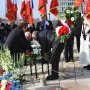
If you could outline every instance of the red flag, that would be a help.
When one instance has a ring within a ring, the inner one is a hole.
[[[20,15],[23,17],[21,18],[25,18],[26,13],[26,9],[25,0],[22,0],[21,10]]]
[[[59,12],[57,8],[59,6],[58,1],[59,0],[52,0],[50,6],[50,12],[56,16],[57,16]]]
[[[87,0],[86,3],[85,13],[86,17],[90,20],[90,0]]]
[[[39,0],[38,9],[39,11],[42,16],[46,15],[47,11],[46,10],[46,6],[47,0]]]
[[[33,14],[31,4],[30,0],[27,0],[26,5],[26,16],[25,16],[27,21],[28,21],[31,26],[33,25]]]
[[[11,9],[12,8],[12,4],[11,0],[7,0],[6,3],[7,11]]]
[[[83,2],[83,0],[75,0],[74,2],[74,6],[77,7],[81,6],[81,5]]]
[[[13,2],[12,4],[11,0],[7,0],[7,8],[6,17],[12,22],[16,20],[16,12],[14,11]],[[10,5],[10,6],[9,7],[9,5]]]
[[[17,1],[15,0],[13,2],[13,9],[15,13],[14,12],[15,16],[15,20],[17,17],[17,8],[18,10],[17,5]]]

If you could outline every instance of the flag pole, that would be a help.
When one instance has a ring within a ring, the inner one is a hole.
[[[49,21],[50,19],[50,13],[48,14],[49,16]]]

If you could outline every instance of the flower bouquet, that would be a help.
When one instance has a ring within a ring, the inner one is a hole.
[[[68,27],[64,25],[62,26],[60,26],[56,28],[56,38],[60,43],[64,43],[67,38],[68,38],[70,34],[70,30],[69,27]]]

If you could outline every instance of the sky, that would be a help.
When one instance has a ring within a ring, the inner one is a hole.
[[[6,7],[6,0],[0,0],[0,18],[7,18],[5,17]],[[40,13],[38,11],[38,0],[33,0],[34,4],[34,8],[33,12],[35,20],[37,18],[40,18]],[[21,5],[21,1],[23,0],[17,0],[18,8],[18,15],[17,13],[19,19],[20,17],[21,19],[20,13]],[[49,8],[50,2],[52,0],[48,0],[47,8]],[[55,16],[51,14],[50,15],[51,19],[55,19]],[[49,13],[49,10],[48,11]]]

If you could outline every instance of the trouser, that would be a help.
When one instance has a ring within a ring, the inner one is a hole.
[[[80,52],[80,36],[76,36],[76,39],[78,52]]]
[[[70,61],[70,59],[73,59],[73,49],[74,41],[74,37],[72,36],[70,36],[70,39],[69,37],[65,44],[65,51],[64,52],[66,61]]]
[[[55,36],[54,37],[54,32],[51,30],[47,30],[39,32],[38,36],[38,40],[41,46],[41,52],[42,58],[46,52],[48,56],[49,61],[51,57],[51,52],[52,44],[54,40]]]
[[[56,41],[57,42],[54,42],[52,50],[52,55],[50,61],[51,61],[52,69],[52,74],[54,75],[58,75],[59,67],[59,62],[61,54],[64,48],[64,43],[60,43]]]

